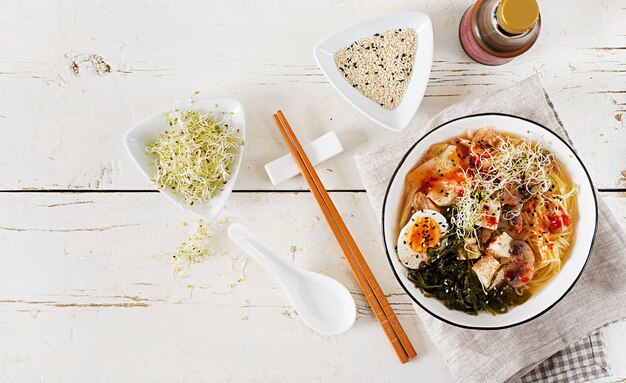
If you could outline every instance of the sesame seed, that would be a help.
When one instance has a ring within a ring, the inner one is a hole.
[[[417,32],[412,29],[398,29],[391,30],[358,40],[334,53],[335,63],[348,82],[357,90],[386,109],[393,110],[399,106],[405,93],[412,70],[417,43]]]

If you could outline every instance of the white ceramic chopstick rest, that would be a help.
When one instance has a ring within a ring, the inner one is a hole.
[[[287,293],[300,317],[310,328],[322,334],[333,335],[344,332],[351,328],[356,318],[356,307],[353,298],[348,290],[340,283],[332,278],[297,267],[278,255],[247,228],[240,224],[236,223],[229,226],[228,233],[231,240],[272,274],[281,284]]]
[[[329,159],[343,151],[343,147],[336,133],[332,131],[316,139],[303,147],[313,166],[315,166]],[[266,171],[273,185],[277,185],[299,174],[300,170],[294,160],[291,154],[286,155],[268,163],[265,166]]]

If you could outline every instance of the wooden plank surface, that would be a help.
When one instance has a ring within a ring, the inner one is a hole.
[[[0,189],[146,189],[151,187],[134,168],[120,143],[125,130],[146,117],[169,108],[174,101],[188,99],[197,89],[209,96],[229,96],[241,99],[247,108],[249,140],[238,189],[274,189],[263,172],[263,164],[287,152],[269,117],[279,107],[293,120],[303,141],[308,141],[335,129],[347,148],[345,154],[326,163],[322,176],[330,189],[362,188],[351,155],[394,138],[394,134],[382,130],[350,107],[337,95],[316,66],[311,52],[317,41],[338,29],[374,16],[399,11],[424,11],[433,19],[435,38],[434,61],[430,84],[423,103],[411,126],[418,127],[446,106],[506,87],[538,72],[599,188],[624,186],[620,179],[626,160],[623,114],[626,109],[626,37],[623,26],[626,15],[626,1],[578,2],[575,7],[564,1],[545,1],[540,5],[544,22],[541,39],[529,53],[504,66],[492,68],[473,63],[464,55],[457,39],[459,18],[470,1],[336,1],[294,2],[286,0],[255,1],[157,1],[109,2],[44,0],[34,7],[18,1],[3,1],[4,22],[0,23],[0,39],[3,49],[0,72]],[[281,189],[304,188],[300,180],[279,185]],[[612,161],[604,161],[600,153],[611,153]]]
[[[101,370],[100,381],[294,381],[342,381],[393,382],[420,375],[425,381],[449,381],[445,365],[421,325],[408,298],[396,282],[382,249],[377,223],[365,193],[332,193],[332,196],[421,357],[405,366],[399,364],[358,288],[310,193],[235,193],[220,219],[246,223],[295,264],[336,278],[352,291],[359,311],[355,327],[345,334],[327,338],[310,331],[298,318],[278,283],[254,261],[246,263],[243,282],[237,284],[245,256],[224,237],[224,226],[215,226],[213,246],[216,256],[191,268],[183,279],[174,277],[171,255],[196,222],[157,193],[0,193],[0,206],[6,207],[0,217],[0,242],[3,246],[0,274],[0,363],[0,382],[35,381],[42,375],[46,381],[85,381]],[[626,366],[623,362],[624,322],[609,328],[607,338],[616,376],[626,376]],[[626,197],[615,194],[602,194],[614,209],[622,225],[626,225]]]

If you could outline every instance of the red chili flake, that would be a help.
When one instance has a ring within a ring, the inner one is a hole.
[[[553,234],[555,232],[562,227],[562,221],[561,217],[555,214],[553,214],[548,217],[550,224],[550,230]]]
[[[429,179],[424,182],[423,187],[426,187],[428,191],[430,188],[432,188],[434,182],[435,183],[437,180],[437,178],[431,176]]]
[[[568,226],[570,225],[570,221],[571,221],[569,216],[567,215],[563,215],[562,218],[563,224],[564,226]]]
[[[571,221],[570,217],[566,214],[564,212],[560,206],[559,209],[556,213],[550,215],[548,218],[550,225],[549,230],[553,233],[563,227],[566,227],[570,225]]]
[[[529,280],[530,279],[526,277],[522,277],[524,278],[521,278],[521,280],[523,283],[527,283]]]
[[[490,226],[496,226],[498,223],[497,219],[493,216],[486,216],[485,218],[484,216],[485,223]]]

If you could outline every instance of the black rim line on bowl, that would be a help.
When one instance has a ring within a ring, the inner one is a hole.
[[[467,115],[450,120],[436,127],[421,137],[407,150],[394,171],[385,192],[382,209],[382,232],[384,248],[391,268],[394,275],[403,289],[415,303],[432,316],[448,324],[465,329],[478,330],[499,330],[509,328],[527,323],[541,316],[558,304],[571,290],[576,284],[583,272],[589,260],[596,238],[598,219],[598,206],[595,188],[591,178],[587,169],[575,150],[560,136],[546,127],[534,121],[521,117],[504,113],[490,112],[492,113],[482,113]],[[491,327],[480,327],[463,325],[444,318],[430,311],[418,301],[403,283],[394,267],[393,261],[387,247],[386,241],[384,220],[387,200],[391,186],[396,177],[399,170],[408,157],[418,144],[432,133],[455,121],[476,117],[493,115],[513,118],[525,121],[533,124],[545,130],[558,138],[573,154],[583,169],[590,185],[594,201],[596,217],[595,218],[594,229],[588,253],[584,263],[579,273],[565,292],[555,302],[539,313],[527,319],[518,322],[503,326]]]

